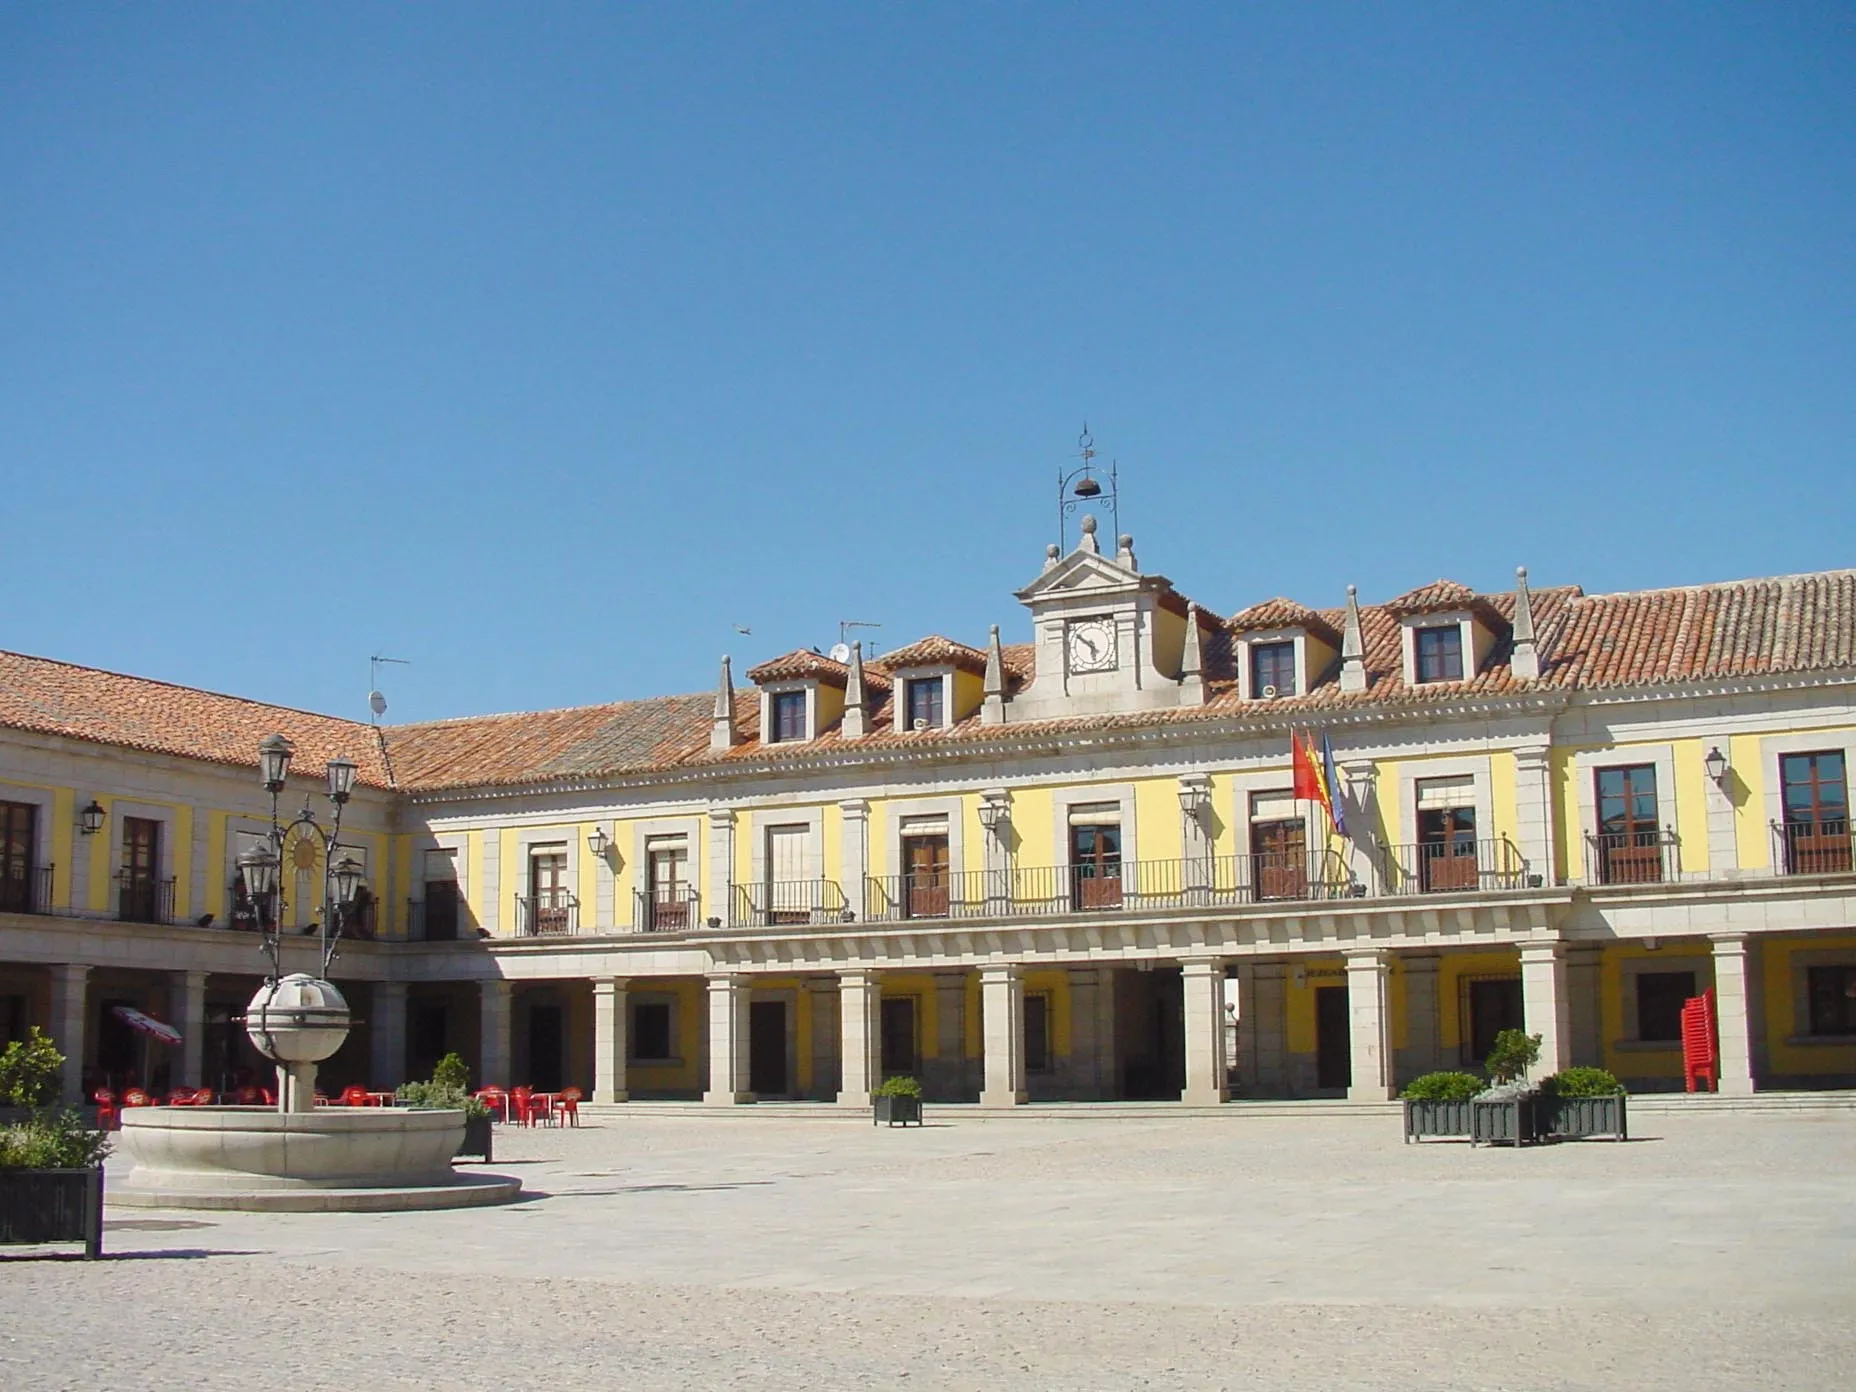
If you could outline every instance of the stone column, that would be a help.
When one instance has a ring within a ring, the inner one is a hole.
[[[748,1088],[750,980],[745,974],[725,973],[708,977],[709,1031],[709,1083],[702,1100],[705,1104],[724,1105],[752,1102],[755,1096]]]
[[[1569,947],[1565,953],[1566,978],[1571,1036],[1569,1055],[1572,1066],[1603,1066],[1600,953],[1596,947]]]
[[[1211,781],[1209,775],[1202,773],[1183,774],[1178,779],[1181,809],[1182,855],[1182,887],[1188,904],[1203,905],[1208,901],[1210,888],[1213,884],[1212,841],[1208,828],[1211,815]]]
[[[1400,961],[1403,977],[1407,1046],[1401,1055],[1396,1055],[1392,1083],[1396,1086],[1399,1082],[1437,1070],[1441,1065],[1441,1013],[1438,992],[1440,955],[1432,952],[1414,952],[1401,955]]]
[[[1098,1000],[1106,975],[1100,968],[1069,968],[1070,1024],[1068,1073],[1063,1080],[1067,1096],[1079,1100],[1107,1100],[1113,1093],[1105,1090],[1107,1072],[1104,1062],[1104,1043],[1099,1032],[1100,1008]]]
[[[1349,1101],[1384,1102],[1390,1099],[1388,994],[1389,958],[1385,951],[1369,949],[1346,952],[1346,962],[1351,1048],[1351,1081],[1347,1095]]]
[[[1703,775],[1707,836],[1707,874],[1711,877],[1737,877],[1739,873],[1739,855],[1735,821],[1735,807],[1731,794],[1737,786],[1737,776],[1730,767],[1720,785]],[[1702,737],[1698,742],[1704,751],[1719,749],[1725,757],[1731,754],[1731,738],[1723,734]],[[1686,872],[1701,868],[1685,861],[1682,869]]]
[[[1557,880],[1554,853],[1554,818],[1550,779],[1550,745],[1540,744],[1517,748],[1514,753],[1516,772],[1516,831],[1519,850],[1527,863],[1527,874],[1540,876],[1542,885],[1554,884]]]
[[[871,1104],[871,1095],[880,1080],[880,1021],[881,993],[876,972],[860,969],[839,972],[840,1026],[840,1085],[836,1100],[839,1105],[851,1108],[868,1108]]]
[[[182,1035],[177,1084],[184,1087],[197,1088],[202,1086],[203,1038],[205,1027],[206,973],[199,971],[178,971],[170,974],[170,1010],[172,1022]]]
[[[1719,1046],[1719,1091],[1725,1095],[1750,1096],[1757,1090],[1754,1071],[1758,1025],[1761,1016],[1756,995],[1757,974],[1752,968],[1745,934],[1717,934],[1711,935]]]
[[[1240,1068],[1247,1096],[1276,1097],[1287,1095],[1286,1058],[1287,968],[1282,961],[1266,961],[1240,964]]]
[[[984,901],[988,915],[1003,916],[1011,910],[1011,839],[1013,835],[1010,812],[1010,794],[1005,788],[989,788],[982,792],[982,860]],[[950,867],[958,872],[971,868],[970,859],[966,866]]]
[[[1022,969],[1016,964],[986,966],[981,968],[982,1021],[984,1048],[984,1083],[980,1104],[992,1107],[1022,1105],[1028,1100],[1024,1045]]]
[[[855,916],[854,921],[863,923],[868,917],[867,887],[868,865],[868,823],[869,803],[864,798],[843,799],[839,804],[842,819],[841,854],[842,889],[849,911]]]
[[[836,1100],[840,1079],[839,1046],[840,1025],[837,978],[833,977],[812,977],[805,981],[810,1017],[810,1035],[812,1048],[810,1096],[817,1101]]]
[[[1223,960],[1216,958],[1188,958],[1181,962],[1184,995],[1183,1018],[1186,1083],[1181,1099],[1185,1105],[1208,1106],[1227,1102],[1229,1094],[1226,1078],[1224,1038],[1225,1014],[1224,1010],[1225,980]]]
[[[498,934],[507,917],[512,934],[519,925],[519,919],[514,918],[516,907],[512,901],[505,915],[501,897],[501,831],[493,827],[482,834],[480,864],[474,868],[479,890],[480,926],[492,935]],[[512,894],[522,893],[519,886],[512,889]]]
[[[601,977],[593,982],[595,1043],[594,1054],[594,1102],[612,1104],[628,1100],[627,1067],[627,979],[622,977]]]
[[[63,1071],[63,1100],[67,1102],[83,1101],[82,1077],[86,1043],[88,965],[56,964],[50,968],[50,1032],[65,1060]]]
[[[506,979],[494,978],[480,983],[480,1071],[479,1086],[509,1087],[514,1082],[510,1075],[512,1066],[511,1045],[512,983]]]
[[[1537,1070],[1541,1077],[1562,1071],[1571,1064],[1571,1004],[1565,977],[1564,944],[1557,940],[1523,942],[1520,951],[1522,972],[1524,1025],[1527,1032],[1541,1035],[1540,1055]]]
[[[371,984],[371,1048],[370,1071],[373,1083],[382,1090],[396,1088],[406,1077],[406,1031],[408,986],[404,982],[378,981]],[[479,1085],[487,1085],[486,1079],[479,1078]]]
[[[965,1045],[965,1031],[967,973],[963,971],[935,972],[935,1004],[938,1053],[934,1066],[940,1088],[950,1100],[965,1100],[970,1093],[967,1076]]]
[[[736,814],[731,808],[710,807],[707,814],[708,838],[704,901],[699,912],[705,919],[716,918],[724,925],[730,924],[733,918],[732,887]]]

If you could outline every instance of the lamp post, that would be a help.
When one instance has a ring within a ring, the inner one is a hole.
[[[364,883],[364,867],[340,845],[341,823],[358,771],[353,761],[339,756],[326,764],[326,796],[333,810],[327,827],[319,820],[306,795],[301,811],[286,823],[278,811],[294,749],[282,735],[270,735],[259,744],[260,781],[271,797],[270,830],[236,859],[247,895],[253,906],[272,971],[249,1005],[245,1021],[253,1046],[279,1066],[279,1111],[299,1112],[312,1110],[316,1064],[336,1052],[348,1032],[351,1021],[345,998],[327,978]],[[317,847],[324,870],[324,905],[318,924],[320,965],[319,974],[284,973],[281,924],[286,900],[281,876],[289,846],[307,841]]]

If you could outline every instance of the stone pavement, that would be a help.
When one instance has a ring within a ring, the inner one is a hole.
[[[995,1117],[931,1107],[925,1130],[877,1129],[856,1118],[655,1113],[643,1106],[603,1111],[578,1131],[499,1129],[497,1171],[521,1175],[533,1197],[507,1209],[383,1215],[242,1215],[112,1211],[105,1263],[0,1259],[0,1387],[9,1392],[110,1387],[231,1389],[600,1387],[1503,1388],[1809,1388],[1843,1386],[1856,1351],[1856,1112],[1650,1114],[1634,1121],[1638,1139],[1513,1150],[1401,1144],[1396,1118],[1262,1114]]]

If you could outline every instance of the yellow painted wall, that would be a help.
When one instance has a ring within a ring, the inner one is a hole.
[[[1624,963],[1659,959],[1659,955],[1631,942],[1607,945],[1600,955],[1600,1025],[1603,1066],[1618,1076],[1640,1079],[1681,1078],[1683,1074],[1681,1044],[1671,1042],[1667,1047],[1619,1049],[1616,1045],[1625,1038]],[[1710,972],[1704,967],[1697,971],[1696,989],[1703,992],[1713,984]]]
[[[707,999],[703,980],[696,978],[650,978],[648,985],[651,994],[675,996],[673,1014],[676,1034],[672,1045],[679,1061],[673,1064],[627,1063],[628,1088],[643,1090],[698,1090],[706,1085],[706,1051],[703,1046],[706,1024]]]
[[[53,789],[53,800],[51,836],[51,851],[54,865],[52,894],[54,904],[68,904],[73,890],[72,877],[72,860],[75,831],[75,800],[73,790],[64,788]]]
[[[881,979],[881,994],[884,999],[915,997],[916,1009],[918,1056],[923,1058],[936,1057],[939,1051],[938,1019],[935,979],[930,973],[884,973]]]
[[[963,719],[977,711],[984,702],[984,681],[982,675],[957,668],[953,674],[953,705],[952,718],[956,720]]]
[[[1142,779],[1133,785],[1138,836],[1136,848],[1142,861],[1179,860],[1183,854],[1181,818],[1177,779],[1172,777]]]
[[[1770,833],[1764,813],[1766,772],[1760,756],[1761,740],[1759,736],[1741,735],[1732,737],[1728,756],[1734,778],[1729,786],[1739,792],[1742,800],[1737,801],[1735,811],[1736,842],[1740,866],[1744,870],[1769,868],[1771,861]]]
[[[1809,1028],[1809,1015],[1800,1015],[1796,1001],[1798,993],[1794,986],[1794,970],[1801,980],[1806,967],[1794,967],[1792,959],[1797,953],[1846,952],[1856,959],[1856,934],[1840,934],[1764,942],[1764,1005],[1769,1047],[1768,1071],[1779,1075],[1856,1074],[1856,1039],[1845,1045],[1798,1045],[1786,1043],[1789,1038],[1805,1035]]]
[[[1028,971],[1024,978],[1024,990],[1028,993],[1040,993],[1049,996],[1049,1028],[1052,1057],[1067,1057],[1072,1051],[1072,1005],[1068,972],[1063,969]]]
[[[1492,824],[1487,833],[1478,833],[1496,838],[1505,838],[1518,844],[1518,827],[1516,785],[1516,765],[1512,752],[1492,751],[1489,758]]]
[[[95,800],[105,810],[106,818],[102,830],[91,838],[87,907],[95,913],[110,910],[111,879],[120,861],[121,832],[115,813],[115,797],[100,793],[95,795]]]
[[[207,813],[207,873],[205,877],[205,894],[202,912],[212,912],[220,921],[225,921],[229,914],[226,846],[230,813],[213,809]]]
[[[1463,1044],[1461,1003],[1463,978],[1474,976],[1520,976],[1519,952],[1505,951],[1444,954],[1439,962],[1437,992],[1440,1021],[1440,1045],[1445,1052],[1446,1066],[1455,1066],[1450,1061]]]
[[[1676,809],[1675,827],[1679,840],[1680,870],[1684,873],[1700,872],[1709,868],[1706,800],[1709,788],[1703,764],[1705,750],[1700,740],[1681,740],[1673,745]]]
[[[1296,962],[1285,976],[1285,1019],[1286,1047],[1289,1053],[1314,1054],[1317,1046],[1315,992],[1320,987],[1346,987],[1345,961],[1337,957],[1324,957]],[[1302,980],[1298,981],[1296,968],[1300,968]]]
[[[1011,802],[1011,823],[1017,864],[1025,866],[1040,866],[1049,864],[1053,853],[1055,830],[1055,807],[1050,786],[1014,790]]]

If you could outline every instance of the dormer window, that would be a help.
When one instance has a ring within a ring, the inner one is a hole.
[[[1296,644],[1291,640],[1249,643],[1250,667],[1250,690],[1254,700],[1296,695],[1298,690]]]
[[[1417,683],[1426,683],[1462,680],[1464,674],[1462,633],[1461,624],[1419,627],[1413,633]]]
[[[883,656],[876,665],[893,685],[891,707],[895,733],[947,729],[977,713],[983,699],[986,653],[935,634]]]
[[[748,675],[761,689],[761,740],[763,744],[806,742],[822,737],[844,714],[848,670],[845,665],[825,655],[801,650],[750,668]]]
[[[945,723],[945,678],[941,676],[909,679],[905,684],[906,698],[906,717],[910,730],[941,728]]]
[[[804,689],[773,692],[769,694],[770,725],[771,742],[797,742],[807,740],[810,736],[808,716],[808,692]]]

